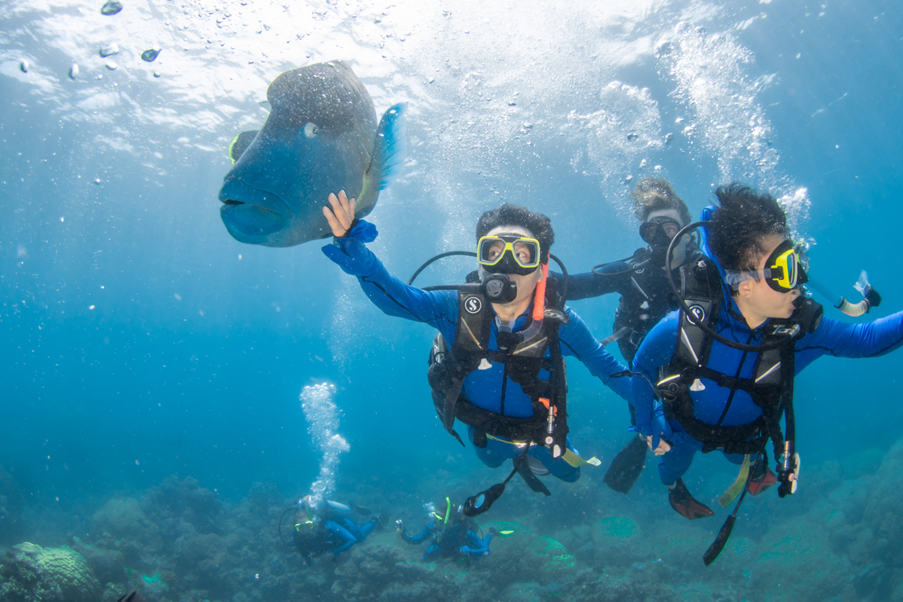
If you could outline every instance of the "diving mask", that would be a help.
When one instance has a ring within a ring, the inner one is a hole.
[[[639,233],[642,239],[648,244],[654,247],[667,246],[681,228],[681,225],[675,220],[666,216],[659,216],[650,219],[640,225]]]
[[[802,264],[802,261],[792,241],[786,239],[771,254],[765,264],[764,273],[767,284],[774,290],[780,292],[788,292],[807,282],[808,278]]]
[[[526,275],[533,273],[540,265],[541,261],[539,241],[534,238],[527,237],[514,233],[500,233],[496,235],[489,235],[481,237],[478,242],[478,261],[485,271],[492,273],[500,273]]]
[[[768,286],[777,292],[786,293],[809,281],[801,258],[793,242],[789,239],[784,241],[769,255],[762,273]],[[736,290],[741,282],[748,280],[758,280],[759,276],[756,272],[726,270],[726,281]]]

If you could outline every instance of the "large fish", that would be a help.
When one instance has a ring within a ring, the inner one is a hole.
[[[331,61],[283,72],[269,86],[266,94],[272,111],[259,132],[242,132],[232,142],[229,153],[235,165],[226,175],[219,196],[221,217],[229,233],[240,242],[276,247],[290,246],[330,236],[331,232],[322,211],[329,193],[343,190],[357,200],[356,215],[361,218],[373,210],[379,194],[403,160],[404,135],[402,114],[403,104],[388,108],[377,126],[375,108],[368,92],[349,66],[342,61]]]

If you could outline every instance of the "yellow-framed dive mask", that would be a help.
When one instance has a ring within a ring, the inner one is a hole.
[[[481,237],[478,242],[478,263],[488,272],[527,275],[536,270],[541,265],[540,244],[537,239],[523,236],[516,233],[500,233],[496,235],[489,235]]]
[[[766,282],[773,290],[783,293],[789,292],[808,281],[807,275],[803,267],[801,259],[792,241],[785,239],[772,253],[767,260],[763,271]]]

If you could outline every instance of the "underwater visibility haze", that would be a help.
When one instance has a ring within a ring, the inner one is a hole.
[[[730,511],[715,503],[737,474],[718,454],[698,456],[686,479],[696,497],[717,509],[713,519],[689,522],[670,509],[652,457],[629,495],[603,485],[604,470],[631,435],[625,402],[574,361],[568,371],[570,428],[583,456],[601,459],[574,483],[544,480],[552,496],[535,495],[517,478],[479,523],[483,533],[495,531],[489,556],[471,562],[421,559],[424,549],[404,544],[382,518],[366,540],[340,555],[307,560],[289,546],[296,502],[310,494],[402,521],[412,535],[424,525],[424,504],[463,499],[504,479],[508,469],[489,470],[442,430],[425,376],[432,329],[381,314],[352,279],[323,256],[323,223],[279,249],[229,235],[225,186],[249,156],[230,161],[230,146],[240,132],[260,130],[280,108],[266,90],[282,73],[330,61],[348,65],[373,102],[349,139],[364,140],[349,159],[325,152],[301,170],[289,156],[271,176],[287,189],[313,164],[332,187],[340,164],[374,194],[369,217],[381,234],[369,247],[403,281],[438,252],[475,249],[475,224],[481,213],[509,201],[548,215],[557,234],[553,251],[573,274],[627,256],[642,245],[629,192],[642,177],[666,177],[696,218],[720,185],[738,180],[780,198],[796,237],[809,243],[809,275],[850,300],[862,269],[884,300],[863,318],[847,318],[816,294],[831,319],[868,322],[903,309],[900,256],[903,186],[897,172],[903,135],[903,14],[891,0],[763,0],[529,1],[401,0],[395,2],[211,0],[146,1],[7,0],[0,13],[0,601],[114,601],[134,587],[149,601],[420,600],[903,601],[903,408],[899,403],[900,354],[865,360],[825,358],[796,378],[794,403],[802,468],[798,493],[780,500],[774,491],[745,499],[728,545],[715,563],[705,568],[701,557]],[[404,104],[404,156],[392,180],[366,175],[380,116]],[[617,295],[570,302],[599,340],[611,334]],[[439,261],[418,277],[417,285],[460,283],[476,265],[459,256]],[[319,220],[319,192],[302,202]]]

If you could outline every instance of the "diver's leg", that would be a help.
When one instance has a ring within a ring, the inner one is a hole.
[[[344,543],[332,551],[335,556],[346,550],[356,543],[357,541],[356,537],[346,529],[331,520],[324,521],[324,528],[325,528],[339,538]]]
[[[681,477],[689,469],[696,452],[701,450],[702,444],[694,439],[679,431],[675,431],[672,438],[671,450],[662,456],[659,466],[660,477],[669,490],[669,503],[675,511],[690,520],[715,515],[712,511],[704,504],[693,498],[683,481]]]
[[[378,519],[373,518],[361,526],[359,530],[362,536],[362,538],[358,540],[360,542],[370,534],[374,529],[378,523]]]
[[[423,556],[423,561],[429,562],[435,560],[440,554],[440,549],[437,544],[433,544],[426,550]]]
[[[554,459],[547,447],[535,445],[530,448],[528,454],[540,461],[550,474],[566,482],[576,482],[580,477],[580,472],[579,467],[572,466],[566,462],[563,458]],[[574,453],[579,455],[577,451],[573,448],[569,436],[566,440],[567,448]]]
[[[477,456],[485,465],[491,468],[498,468],[506,460],[520,455],[521,449],[510,443],[493,438],[487,438],[486,446],[482,448],[474,445],[474,449]],[[469,440],[473,443],[475,431],[474,427],[468,427]]]

